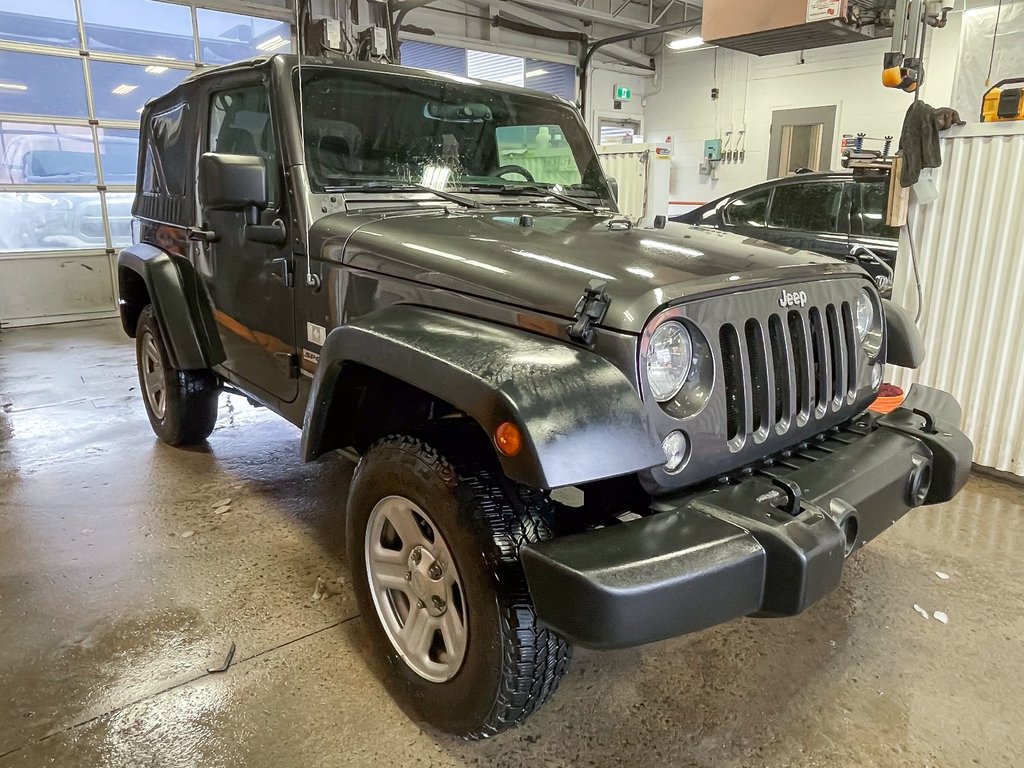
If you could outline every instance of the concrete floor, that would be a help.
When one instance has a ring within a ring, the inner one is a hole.
[[[352,466],[340,458],[304,466],[298,459],[299,433],[284,421],[232,398],[223,398],[220,422],[206,449],[185,451],[159,444],[150,432],[136,384],[133,347],[114,321],[3,332],[0,341],[0,766],[302,766],[369,765],[608,766],[1024,766],[1024,575],[1024,492],[1020,487],[976,477],[955,503],[913,513],[852,561],[839,591],[798,619],[742,622],[646,648],[614,653],[576,652],[572,673],[550,704],[523,728],[483,744],[463,743],[426,731],[406,719],[367,670],[361,655],[361,623],[347,582],[329,600],[311,601],[317,579],[345,579],[338,529]],[[228,673],[210,675],[233,640],[238,650]],[[949,614],[948,626],[915,613],[915,605]],[[215,503],[230,498],[230,511],[215,515]]]

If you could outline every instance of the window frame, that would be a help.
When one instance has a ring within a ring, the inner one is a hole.
[[[203,95],[203,112],[198,116],[202,133],[200,154],[215,151],[212,147],[212,130],[214,111],[214,101],[220,95],[236,91],[262,89],[267,99],[268,120],[273,135],[275,155],[274,169],[276,175],[273,181],[268,173],[266,180],[266,190],[270,204],[267,210],[278,212],[285,210],[288,193],[284,171],[284,160],[282,136],[279,127],[271,89],[266,77],[248,77],[229,78],[218,82],[215,87],[205,87]]]
[[[777,186],[768,186],[760,189],[755,188],[758,195],[765,193],[764,224],[752,224],[748,222],[740,223],[733,223],[728,219],[729,211],[736,206],[736,202],[749,198],[755,190],[748,190],[734,195],[719,211],[719,217],[723,227],[743,227],[757,229],[768,229],[768,221]]]

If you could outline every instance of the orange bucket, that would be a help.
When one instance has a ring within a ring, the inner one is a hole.
[[[879,396],[869,408],[873,412],[885,415],[890,413],[900,407],[906,399],[906,395],[901,388],[890,384],[883,384],[879,392]]]

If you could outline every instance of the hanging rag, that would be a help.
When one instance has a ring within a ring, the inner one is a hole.
[[[919,181],[922,171],[926,168],[939,168],[942,163],[937,110],[922,101],[916,101],[909,109],[905,118],[900,143],[903,159],[903,163],[900,182],[902,187],[907,188],[914,186]]]

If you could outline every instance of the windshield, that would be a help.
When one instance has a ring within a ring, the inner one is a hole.
[[[529,94],[502,91],[476,84],[385,73],[326,70],[313,67],[302,70],[307,169],[312,189],[321,192],[340,187],[376,184],[429,186],[435,188],[539,185],[558,188],[574,195],[605,197],[608,188],[597,157],[578,115],[570,106]]]

